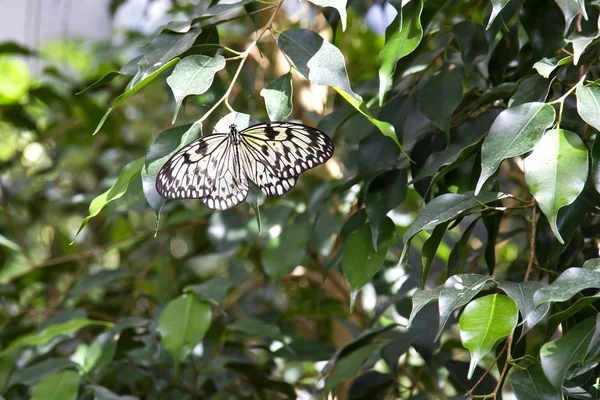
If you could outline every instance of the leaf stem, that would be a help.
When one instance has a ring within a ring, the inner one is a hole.
[[[559,98],[548,103],[549,104],[554,104],[558,103],[559,105],[559,110],[557,119],[555,124],[552,129],[557,129],[559,128],[562,117],[563,110],[564,106],[564,102],[567,97],[578,87],[585,81],[586,75],[584,74],[581,78],[578,83],[572,86],[564,95]]]
[[[528,281],[529,277],[535,266],[535,255],[536,227],[537,201],[533,197],[531,206],[532,210],[532,219],[531,221],[532,225],[530,231],[530,253],[528,265],[524,279],[524,282]]]
[[[250,53],[265,33],[272,25],[275,17],[282,5],[284,0],[280,0],[275,7],[274,11],[266,25],[261,30],[254,41],[247,47],[245,51],[238,56],[231,59],[240,58],[240,63],[236,71],[228,88],[221,98],[205,113],[203,117],[198,120],[199,124],[206,120],[219,105],[224,102],[227,108],[232,112],[235,112],[228,101],[230,95],[242,69],[244,64]]]

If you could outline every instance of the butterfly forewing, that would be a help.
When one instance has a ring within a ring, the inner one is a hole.
[[[259,162],[272,166],[275,174],[282,178],[292,178],[307,170],[325,162],[332,156],[334,148],[332,140],[326,135],[317,129],[300,124],[286,123],[267,123],[252,126],[240,132],[242,138],[241,147],[247,150],[254,149],[252,153]]]

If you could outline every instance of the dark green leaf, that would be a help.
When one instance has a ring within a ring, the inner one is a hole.
[[[525,334],[541,321],[548,313],[550,309],[550,305],[549,303],[536,307],[534,303],[534,295],[537,290],[543,287],[543,286],[540,282],[530,281],[519,283],[506,281],[499,284],[499,288],[501,289],[516,302],[521,314],[523,322],[523,327],[521,332],[521,336],[519,340],[523,338]]]
[[[31,399],[34,400],[75,400],[78,394],[80,379],[79,375],[73,371],[62,371],[48,377],[43,380],[34,388]]]
[[[190,291],[194,293],[198,299],[213,302],[218,305],[222,305],[228,290],[233,285],[230,281],[222,277],[216,277],[200,284],[189,285],[185,287],[184,291]]]
[[[445,68],[442,72],[429,78],[422,90],[420,96],[420,108],[423,114],[437,127],[445,132],[449,132],[452,114],[461,102],[463,93],[462,80],[462,74],[460,68],[455,68],[451,69]]]
[[[269,85],[261,90],[260,94],[265,100],[265,104],[270,121],[284,121],[292,112],[293,107],[292,102],[293,89],[292,82],[292,75],[291,71],[286,74],[279,77],[269,83]]]
[[[428,304],[433,301],[437,301],[443,288],[443,285],[431,290],[424,290],[418,289],[413,293],[412,300],[412,308],[408,323],[409,327],[411,325],[413,320],[417,314],[422,308]]]
[[[562,397],[560,391],[553,387],[547,379],[540,364],[531,364],[527,369],[513,368],[510,373],[509,378],[512,387],[518,399],[527,400],[561,400]]]
[[[456,40],[460,48],[463,62],[467,71],[470,71],[474,62],[477,62],[487,56],[489,49],[488,43],[484,31],[483,26],[471,20],[464,20],[453,26],[452,30],[456,38]]]
[[[342,31],[346,31],[346,22],[347,18],[346,11],[346,6],[347,0],[308,0],[312,3],[318,6],[323,7],[330,7],[334,8],[338,11],[342,25]]]
[[[300,265],[305,255],[310,233],[309,225],[306,221],[297,221],[288,225],[282,226],[282,230],[280,235],[271,239],[269,245],[262,251],[262,261],[263,267],[266,273],[271,279],[276,281],[280,279],[285,275],[292,272],[296,266]]]
[[[459,263],[464,252],[468,245],[469,240],[473,231],[479,220],[477,217],[473,222],[470,223],[459,240],[452,249],[448,258],[448,276],[455,274],[458,269]]]
[[[549,92],[552,81],[535,74],[527,77],[520,81],[514,94],[509,101],[509,107],[515,107],[526,103],[537,102],[545,102]]]
[[[508,4],[510,0],[491,0],[492,6],[492,11],[487,24],[486,30],[489,29],[496,18],[500,13],[504,7]]]
[[[561,302],[569,299],[582,290],[590,288],[600,288],[600,271],[594,271],[586,269],[573,267],[566,270],[553,282],[549,285],[542,288],[537,291],[534,296],[534,303],[536,307],[547,302]]]
[[[449,221],[436,226],[433,231],[431,235],[425,242],[421,251],[422,267],[421,277],[420,282],[420,287],[424,287],[426,282],[427,277],[433,260],[436,254],[438,248],[443,238],[448,226],[450,222]]]

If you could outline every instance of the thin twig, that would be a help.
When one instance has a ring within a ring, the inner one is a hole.
[[[530,253],[528,265],[524,279],[524,282],[528,281],[530,275],[535,265],[535,249],[536,223],[537,203],[534,197],[532,200],[532,224],[530,232]]]
[[[470,390],[466,392],[466,395],[471,395],[475,389],[479,386],[483,380],[489,373],[493,367],[494,367],[504,351],[507,347],[508,342],[507,342],[497,356],[490,366],[482,375],[476,383],[472,386]]]
[[[491,396],[495,399],[499,390],[500,390],[504,376],[505,376],[507,370],[510,363],[511,350],[512,342],[513,335],[512,334],[508,336],[506,343],[506,360],[497,382],[497,384]]]

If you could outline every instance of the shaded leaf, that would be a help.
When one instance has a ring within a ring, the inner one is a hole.
[[[456,38],[456,40],[461,51],[462,59],[468,73],[471,69],[473,63],[487,56],[489,49],[488,42],[484,31],[483,26],[471,20],[464,20],[453,26],[452,30]]]
[[[436,254],[438,248],[443,238],[448,226],[450,222],[449,221],[436,226],[433,231],[431,235],[425,242],[421,251],[422,267],[421,277],[420,282],[420,287],[424,287],[426,282],[427,277],[433,260]]]
[[[268,246],[262,252],[261,258],[265,272],[272,280],[278,280],[285,275],[292,272],[296,266],[300,265],[305,255],[310,233],[310,228],[307,222],[295,220],[295,223],[283,226],[281,234],[277,238],[272,238]]]
[[[588,176],[588,155],[587,148],[580,138],[574,133],[560,129],[554,129],[547,132],[535,146],[532,153],[524,160],[525,179],[530,191],[535,198],[540,208],[548,220],[551,228],[560,243],[564,243],[557,226],[557,216],[559,209],[574,202],[583,189]]]
[[[340,19],[342,26],[342,31],[346,31],[346,22],[347,18],[346,11],[346,6],[347,0],[308,0],[312,3],[318,6],[323,7],[330,7],[334,8],[338,11]]]
[[[522,321],[523,326],[519,340],[523,338],[525,334],[541,321],[547,315],[550,310],[550,304],[544,304],[538,307],[534,303],[534,295],[536,291],[545,286],[542,283],[534,281],[530,281],[519,283],[507,281],[504,281],[497,286],[516,302],[522,317],[523,323]]]
[[[280,329],[277,325],[268,323],[260,319],[251,317],[244,317],[227,325],[227,329],[235,332],[239,332],[252,337],[266,337],[276,339],[281,337],[281,333]]]
[[[534,303],[536,307],[547,302],[560,302],[568,300],[576,294],[585,289],[592,288],[600,288],[600,271],[594,271],[581,268],[573,267],[566,270],[553,282],[549,285],[539,289],[534,296]]]
[[[428,290],[424,290],[418,289],[413,293],[412,300],[412,308],[407,325],[411,326],[413,320],[420,310],[428,304],[434,301],[438,301],[442,288],[443,290],[443,284],[434,289]]]
[[[520,81],[514,94],[508,102],[509,107],[515,107],[526,103],[535,102],[545,102],[549,92],[553,80],[546,79],[539,75],[534,74],[527,77]]]
[[[75,369],[78,365],[69,360],[58,358],[51,358],[29,366],[15,369],[10,378],[9,387],[15,384],[31,385],[38,382],[48,376],[65,369]]]
[[[363,347],[361,347],[337,359],[332,371],[325,379],[324,393],[328,393],[332,391],[343,381],[356,375],[360,370],[363,363],[375,352],[381,347],[377,344],[370,344]]]
[[[489,29],[496,18],[500,13],[504,7],[508,4],[510,0],[491,0],[492,6],[492,11],[487,24],[486,30]]]
[[[527,400],[562,400],[561,392],[552,386],[544,374],[544,372],[540,364],[531,364],[527,369],[513,368],[509,376],[509,379],[514,392],[518,399]]]
[[[581,56],[587,47],[598,37],[598,32],[594,35],[590,35],[579,33],[574,33],[565,39],[567,43],[571,43],[573,47],[573,61],[574,65],[577,65]]]
[[[65,371],[59,372],[46,378],[42,381],[34,388],[31,399],[34,400],[73,400],[77,398],[79,388],[80,378],[76,372],[68,370],[70,371]]]
[[[420,108],[422,113],[437,127],[445,132],[449,132],[452,114],[461,102],[463,90],[462,85],[462,74],[460,68],[455,68],[451,69],[445,68],[438,74],[431,77],[426,83],[420,93]]]
[[[554,341],[549,342],[543,345],[540,351],[541,365],[544,372],[548,380],[556,389],[560,390],[567,373],[568,368],[572,365],[584,361],[588,347],[595,331],[596,318],[590,318],[579,323],[567,332],[560,338]]]

